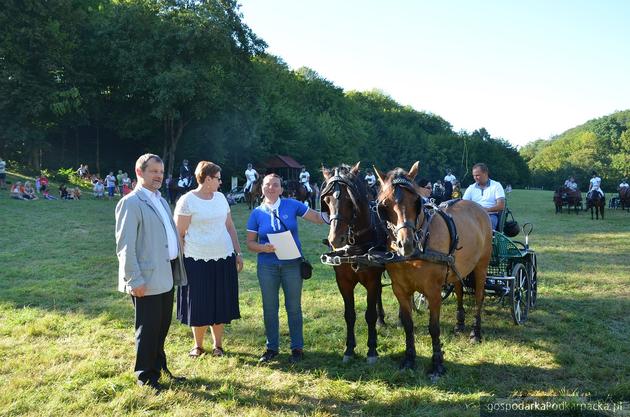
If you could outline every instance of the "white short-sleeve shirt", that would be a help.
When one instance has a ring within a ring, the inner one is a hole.
[[[253,182],[255,181],[258,174],[256,170],[252,168],[253,169],[247,169],[245,172],[245,176],[248,182]]]
[[[599,177],[594,177],[590,179],[591,189],[596,190],[600,190],[601,186],[601,178]]]
[[[447,181],[452,183],[453,185],[456,181],[456,177],[452,174],[449,174],[444,177],[444,181]]]
[[[465,200],[470,200],[476,202],[486,209],[494,206],[497,204],[497,200],[501,199],[505,199],[505,193],[503,187],[499,182],[489,179],[488,180],[488,185],[484,190],[475,183],[471,184],[466,190],[462,198]]]
[[[227,258],[234,252],[234,247],[226,226],[226,221],[230,208],[225,196],[219,192],[215,192],[212,199],[205,200],[197,196],[192,192],[188,192],[178,200],[175,208],[174,215],[191,216],[191,222],[184,238],[184,256],[199,260],[215,260]]]

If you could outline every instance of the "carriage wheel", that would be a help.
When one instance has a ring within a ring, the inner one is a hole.
[[[412,300],[412,307],[415,312],[419,312],[423,309],[426,309],[428,306],[426,299],[424,295],[418,292],[414,292]],[[441,293],[441,297],[443,301],[447,299],[450,296],[454,289],[454,284],[446,284],[442,289]]]
[[[513,320],[516,325],[521,325],[526,321],[529,309],[529,300],[531,293],[531,286],[528,272],[523,264],[517,262],[512,269],[512,274],[515,278],[510,285],[511,309]]]
[[[530,293],[529,304],[530,308],[534,308],[536,306],[537,298],[537,267],[538,269],[536,254],[531,252],[530,262],[528,264],[529,268],[530,286]]]

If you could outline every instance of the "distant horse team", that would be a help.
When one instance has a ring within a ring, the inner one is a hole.
[[[555,206],[556,213],[561,213],[563,208],[566,207],[568,213],[572,208],[577,215],[581,209],[582,210],[583,205],[582,202],[582,197],[581,193],[579,189],[574,189],[564,186],[563,186],[556,189],[553,196],[553,199]]]

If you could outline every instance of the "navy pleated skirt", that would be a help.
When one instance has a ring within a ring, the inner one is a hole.
[[[240,318],[238,286],[238,276],[236,268],[236,256],[232,255],[225,259],[205,261],[185,257],[184,262],[187,275],[188,285],[179,287],[177,293],[177,318],[184,324],[191,326],[202,326],[218,324],[228,324],[232,320]]]

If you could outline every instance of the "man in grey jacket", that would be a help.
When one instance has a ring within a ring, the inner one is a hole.
[[[171,322],[174,294],[174,285],[186,285],[186,275],[183,263],[182,249],[178,239],[175,225],[168,205],[159,192],[164,176],[164,164],[158,156],[153,154],[144,154],[136,160],[135,170],[138,180],[135,190],[119,201],[115,210],[116,224],[116,249],[119,262],[119,291],[130,294],[135,310],[135,318],[136,360],[134,369],[139,386],[146,385],[159,392],[162,388],[158,381],[162,370],[175,381],[183,379],[174,377],[167,368],[164,344]]]

